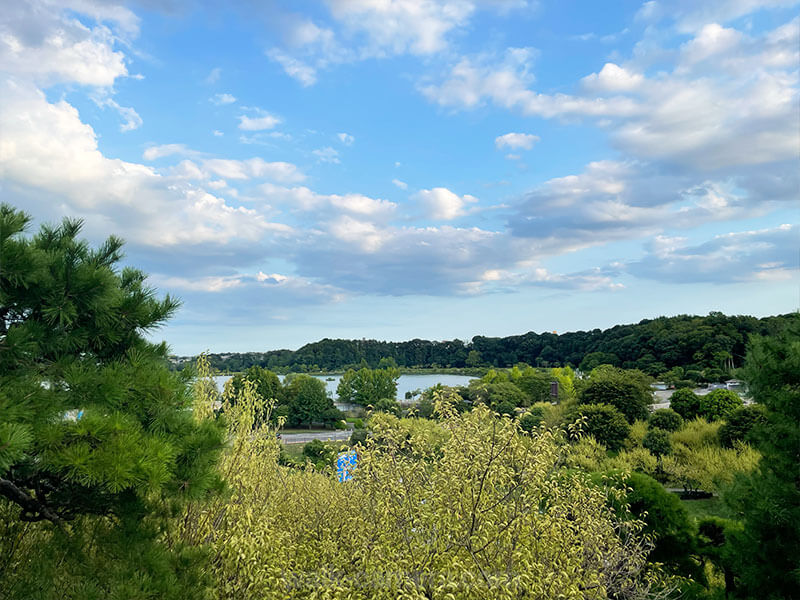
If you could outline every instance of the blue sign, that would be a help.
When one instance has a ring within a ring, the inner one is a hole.
[[[341,482],[352,479],[352,473],[355,469],[357,465],[357,453],[353,450],[338,453],[337,464],[337,470],[338,480]]]

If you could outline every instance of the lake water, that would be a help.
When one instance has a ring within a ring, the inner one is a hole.
[[[439,383],[449,386],[467,385],[474,377],[461,375],[443,374],[417,374],[412,375],[400,375],[397,384],[397,401],[406,402],[405,397],[407,392],[422,391]],[[342,375],[321,375],[316,377],[325,383],[328,394],[336,401],[337,397],[336,390]],[[215,376],[214,379],[220,392],[224,389],[225,382],[229,380],[232,376]],[[349,408],[336,403],[338,407],[345,410]],[[285,376],[279,376],[282,381]]]

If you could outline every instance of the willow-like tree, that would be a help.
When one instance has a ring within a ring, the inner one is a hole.
[[[166,345],[149,342],[144,334],[165,322],[180,305],[173,297],[157,298],[141,271],[120,267],[122,240],[112,236],[96,249],[80,239],[81,221],[65,219],[59,227],[43,226],[36,236],[25,235],[31,218],[7,205],[0,205],[0,521],[4,527],[0,563],[0,587],[10,597],[64,598],[83,597],[169,598],[185,596],[194,579],[188,558],[175,548],[171,553],[157,541],[166,508],[186,498],[201,498],[221,485],[214,466],[224,435],[214,419],[197,421],[190,410],[191,392],[186,379],[167,370]]]

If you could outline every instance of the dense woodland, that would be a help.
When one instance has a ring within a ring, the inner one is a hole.
[[[587,371],[600,364],[640,370],[656,377],[676,367],[683,369],[676,377],[700,381],[717,381],[743,362],[748,337],[753,334],[770,335],[784,328],[793,314],[760,318],[748,316],[727,316],[721,313],[712,313],[707,316],[690,316],[662,317],[628,325],[618,325],[610,329],[572,332],[562,334],[530,332],[522,335],[499,338],[476,336],[471,342],[414,340],[403,342],[327,339],[305,345],[295,350],[208,355],[212,367],[224,371],[242,371],[254,364],[278,372],[333,371],[359,366],[378,367],[390,359],[395,367],[414,368],[510,367],[518,363],[544,367],[569,366]]]

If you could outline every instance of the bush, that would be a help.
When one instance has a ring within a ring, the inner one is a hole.
[[[651,416],[649,420],[650,427],[658,428],[666,431],[673,432],[678,430],[683,424],[683,419],[675,410],[668,408],[656,410]]]
[[[613,406],[605,404],[592,404],[577,407],[577,417],[585,417],[586,421],[582,429],[582,433],[591,435],[610,450],[617,451],[621,449],[629,433],[630,428],[623,414]]]
[[[691,389],[686,388],[676,389],[670,398],[670,408],[680,415],[684,419],[688,420],[693,419],[699,415],[700,399]]]
[[[533,407],[520,418],[520,426],[522,430],[529,433],[539,427],[543,423],[544,417],[544,407],[540,406]]]
[[[365,444],[368,434],[366,429],[355,429],[351,435],[349,441],[349,445],[354,446],[360,444]]]
[[[718,431],[721,425],[719,422],[711,423],[700,417],[699,417],[685,423],[681,429],[671,434],[671,440],[673,444],[682,444],[690,448],[695,449],[707,446],[714,446],[718,445]]]
[[[699,415],[711,421],[715,421],[724,419],[735,410],[743,406],[743,402],[740,396],[734,392],[726,389],[716,389],[705,395],[700,397],[699,406]]]
[[[313,440],[304,445],[303,450],[303,455],[309,459],[313,463],[319,467],[332,465],[335,453],[327,444],[319,440]]]
[[[645,532],[653,535],[655,546],[649,557],[651,561],[666,564],[675,572],[685,576],[699,578],[700,566],[692,557],[694,548],[694,539],[693,530],[688,513],[676,495],[669,492],[653,478],[639,473],[632,473],[625,482],[630,489],[627,496],[630,511],[637,517],[642,519],[646,522]]]
[[[757,426],[766,424],[768,420],[766,408],[762,405],[756,404],[744,406],[732,412],[721,426],[718,432],[720,443],[725,447],[729,448],[733,447],[735,441],[741,441],[753,443],[754,439],[754,431]]]
[[[672,446],[669,433],[667,431],[657,428],[651,428],[644,437],[642,444],[643,447],[651,452],[654,456],[659,457],[671,454],[672,450]]]
[[[649,414],[649,407],[652,402],[652,392],[649,386],[651,379],[639,371],[628,371],[608,366],[604,366],[593,370],[588,380],[583,381],[578,397],[581,404],[607,404],[616,407],[625,417],[629,423],[633,423],[636,419],[646,420]]]
[[[400,412],[400,406],[398,402],[390,398],[383,398],[376,401],[373,406],[373,410],[380,412],[384,412],[399,416]]]
[[[647,422],[640,420],[636,420],[631,426],[625,445],[626,449],[631,449],[641,447],[642,442],[648,430],[648,426]]]
[[[363,420],[360,418],[356,418],[353,423],[355,429],[364,429],[365,427]]]

